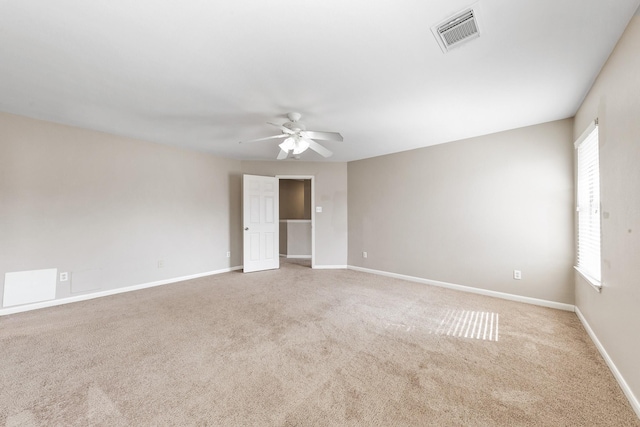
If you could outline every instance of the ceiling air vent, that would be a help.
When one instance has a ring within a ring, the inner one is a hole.
[[[439,45],[444,53],[469,41],[479,37],[480,33],[478,22],[478,17],[477,8],[469,8],[445,20],[431,29]]]

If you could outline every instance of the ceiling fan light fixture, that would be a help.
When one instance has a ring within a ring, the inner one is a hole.
[[[303,139],[296,137],[289,137],[278,146],[285,152],[293,151],[294,156],[295,155],[301,154],[309,148],[309,143]]]
[[[295,147],[295,142],[294,138],[290,137],[286,139],[278,146],[284,151],[288,151],[286,152],[293,150]]]
[[[306,141],[302,139],[297,139],[295,142],[295,146],[293,150],[293,154],[295,155],[300,154],[305,151],[309,148],[309,143]]]

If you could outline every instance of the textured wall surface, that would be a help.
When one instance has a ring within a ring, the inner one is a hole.
[[[636,15],[630,23],[580,108],[575,119],[574,135],[576,139],[593,119],[599,119],[602,226],[601,256],[603,289],[601,293],[596,292],[576,273],[575,284],[576,305],[584,316],[638,400],[640,393],[640,371],[637,364],[640,359],[640,341],[637,336],[640,329],[640,54],[640,16]]]
[[[106,290],[218,270],[241,264],[239,223],[240,209],[240,162],[191,151],[0,113],[0,277],[9,272],[52,268],[71,273],[71,281],[57,283],[57,299],[71,296],[73,278],[91,277],[100,281],[99,286],[82,285],[81,289]],[[230,249],[232,258],[225,257]]]
[[[362,267],[569,304],[573,304],[573,178],[572,119],[568,119],[520,129],[349,163],[349,264]],[[522,270],[522,280],[513,280],[513,269]],[[368,252],[368,258],[363,258],[362,251]]]

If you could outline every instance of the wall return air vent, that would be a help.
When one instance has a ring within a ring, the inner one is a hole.
[[[471,7],[448,18],[437,25],[431,28],[434,35],[444,54],[452,49],[468,42],[480,36],[480,27],[478,21],[478,11],[477,7]]]

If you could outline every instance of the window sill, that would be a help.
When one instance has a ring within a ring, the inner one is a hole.
[[[590,286],[600,293],[602,289],[602,284],[601,282],[594,279],[581,270],[577,267],[574,266],[574,269],[579,273],[581,277],[585,279]]]

